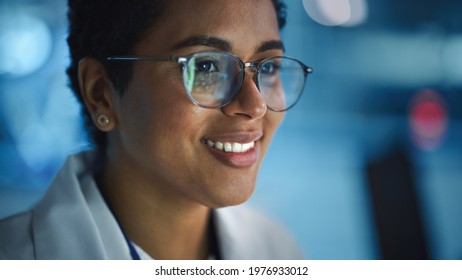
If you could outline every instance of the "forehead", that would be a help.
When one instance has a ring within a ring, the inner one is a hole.
[[[167,52],[180,41],[192,36],[206,36],[224,38],[231,44],[233,51],[245,50],[254,48],[263,41],[275,40],[279,40],[279,32],[276,13],[274,6],[271,0],[235,0],[231,1],[227,0],[170,0],[162,18],[153,29],[146,33],[142,41],[137,49],[141,52],[147,51],[146,47],[152,52]]]

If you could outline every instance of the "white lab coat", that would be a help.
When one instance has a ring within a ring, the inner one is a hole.
[[[92,175],[90,165],[92,152],[85,152],[69,157],[55,177],[43,199],[32,209],[26,212],[18,214],[0,221],[0,259],[131,259],[127,243],[115,219],[101,195]],[[276,224],[260,214],[243,206],[222,208],[216,210],[215,221],[221,254],[224,259],[297,259],[301,258],[299,251],[290,235]]]

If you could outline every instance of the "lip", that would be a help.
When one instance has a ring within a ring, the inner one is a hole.
[[[259,131],[250,131],[248,132],[224,133],[220,134],[212,135],[204,137],[201,141],[204,145],[209,153],[214,156],[217,160],[226,165],[232,167],[242,168],[249,167],[253,165],[257,162],[259,155],[260,149],[259,145],[259,141],[262,137],[263,133]],[[243,144],[246,143],[255,142],[255,146],[247,151],[242,153],[226,152],[207,145],[205,141],[210,140],[216,142],[234,142]]]

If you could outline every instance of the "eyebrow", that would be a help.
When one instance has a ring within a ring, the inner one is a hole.
[[[264,52],[270,50],[280,50],[284,51],[285,49],[282,41],[278,40],[269,40],[271,41],[266,41],[259,45],[256,50],[258,52]]]
[[[193,36],[191,37],[184,39],[186,40],[181,41],[172,47],[172,50],[176,50],[189,47],[198,46],[204,46],[211,47],[230,52],[232,48],[230,43],[226,40],[215,37],[201,36]]]
[[[202,36],[193,36],[185,39],[174,45],[170,50],[178,50],[184,48],[196,46],[201,46],[212,47],[224,51],[231,52],[232,46],[230,42],[224,39],[216,37]],[[265,41],[259,45],[256,49],[256,53],[264,52],[270,50],[285,50],[284,46],[282,41],[278,40],[268,40],[270,41]]]

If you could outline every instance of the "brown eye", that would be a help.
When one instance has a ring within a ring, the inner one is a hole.
[[[219,70],[215,62],[210,60],[206,61],[202,61],[196,62],[195,67],[195,71],[200,72],[218,72]]]

